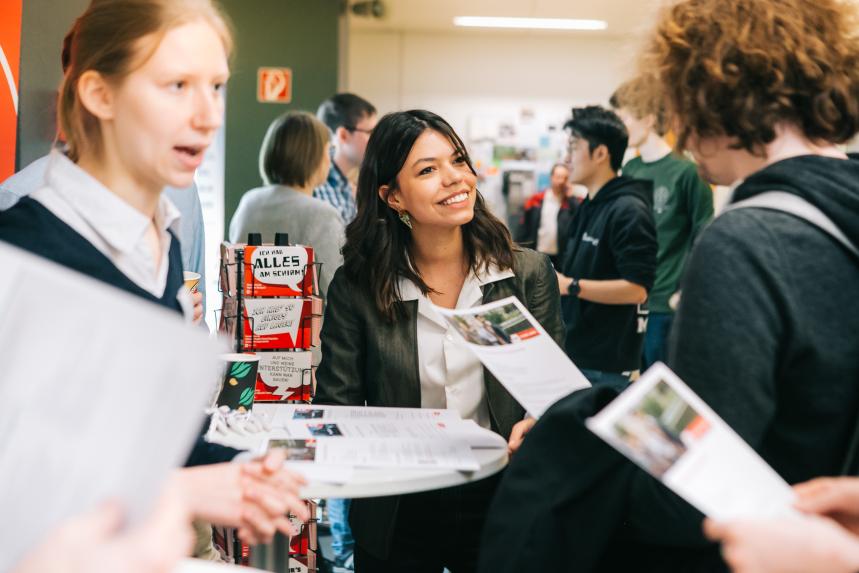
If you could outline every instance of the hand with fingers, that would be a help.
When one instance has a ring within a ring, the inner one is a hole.
[[[796,508],[804,512],[829,517],[854,534],[859,536],[859,478],[851,477],[838,477],[836,478],[819,478],[794,486],[797,497]]]
[[[246,463],[223,463],[178,470],[175,477],[182,487],[195,518],[220,525],[235,527],[241,539],[251,545],[270,542],[277,530],[291,536],[299,533],[287,517],[290,513],[302,521],[310,518],[306,504],[299,497],[299,488],[306,484],[302,477],[284,468],[285,454],[282,450],[272,450],[263,457]]]
[[[201,324],[203,317],[203,297],[202,293],[196,291],[191,294],[193,305],[193,324],[197,325]]]
[[[191,516],[185,504],[184,494],[171,485],[166,488],[149,517],[139,525],[130,529],[123,529],[124,511],[118,503],[109,502],[83,514],[67,520],[48,535],[41,546],[37,547],[14,568],[12,573],[112,573],[119,571],[130,573],[169,573],[175,570],[176,564],[191,551],[193,536],[190,526]]]
[[[704,530],[707,537],[722,544],[722,555],[734,573],[855,573],[859,568],[859,539],[830,519],[811,515],[765,520],[739,520],[727,522],[705,521]]]
[[[510,437],[508,441],[508,454],[512,455],[521,447],[526,435],[536,423],[536,420],[530,416],[527,417],[514,425],[512,429]]]

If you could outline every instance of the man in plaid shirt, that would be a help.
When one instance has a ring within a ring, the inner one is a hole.
[[[328,202],[338,210],[345,225],[350,223],[356,215],[355,191],[349,179],[349,175],[360,167],[370,135],[377,122],[377,114],[374,106],[359,96],[349,93],[339,93],[323,102],[318,109],[317,116],[332,131],[332,161],[327,181],[313,190],[313,197]]]

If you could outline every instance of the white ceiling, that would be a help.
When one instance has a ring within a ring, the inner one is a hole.
[[[662,0],[382,0],[385,6],[385,17],[380,20],[350,15],[350,27],[359,30],[399,31],[404,30],[434,31],[432,32],[462,30],[453,26],[453,17],[458,16],[488,16],[597,19],[608,21],[608,29],[604,31],[531,31],[527,32],[495,31],[490,33],[565,34],[608,36],[624,36],[637,33],[649,26],[658,10]],[[350,0],[351,5],[359,0]]]

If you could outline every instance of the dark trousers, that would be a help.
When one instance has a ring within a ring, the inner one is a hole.
[[[647,329],[644,342],[642,372],[658,361],[666,362],[667,358],[668,337],[673,321],[674,313],[664,313],[650,312],[648,318]]]
[[[452,488],[402,496],[395,521],[390,554],[385,560],[366,552],[358,542],[355,548],[355,573],[441,573],[445,567],[453,573],[471,573],[477,571],[478,553],[481,535],[490,502],[500,478],[499,474],[477,482]]]

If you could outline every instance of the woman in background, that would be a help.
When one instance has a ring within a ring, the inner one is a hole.
[[[327,127],[313,116],[304,112],[289,112],[275,119],[268,129],[261,147],[259,160],[260,174],[266,186],[250,190],[244,194],[230,224],[229,233],[230,241],[236,243],[246,241],[248,233],[261,233],[263,242],[273,243],[275,232],[287,232],[292,243],[314,247],[314,260],[323,264],[320,280],[321,295],[325,296],[331,277],[342,262],[340,251],[343,241],[344,228],[338,213],[331,205],[312,197],[312,190],[326,180],[330,166],[330,134]]]

